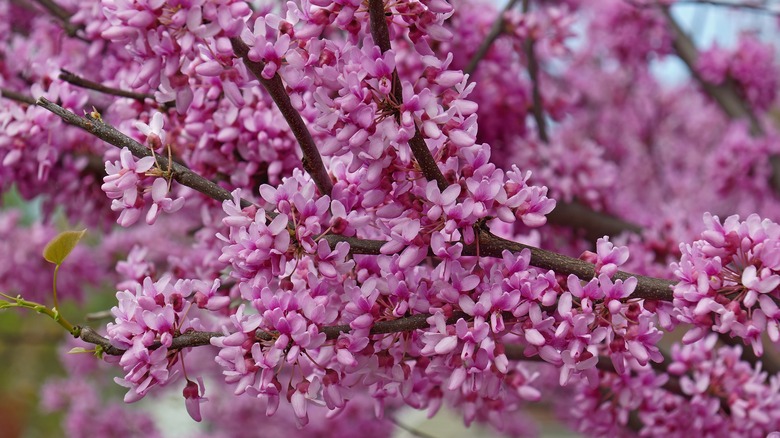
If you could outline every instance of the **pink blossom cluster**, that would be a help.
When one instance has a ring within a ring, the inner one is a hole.
[[[212,75],[218,72],[222,65],[230,62],[232,51],[228,38],[238,34],[251,11],[245,2],[232,0],[183,2],[172,4],[157,0],[141,1],[137,5],[122,1],[103,1],[103,12],[109,26],[102,30],[100,36],[106,40],[125,44],[125,49],[143,64],[130,85],[135,88],[146,85],[159,89],[155,97],[162,102],[175,101],[176,108],[181,114],[188,109],[194,97],[189,75],[193,73]]]
[[[88,110],[150,148],[153,157],[138,158],[63,124],[53,115],[29,103],[0,100],[0,189],[14,186],[25,200],[43,195],[44,223],[22,231],[16,215],[0,216],[6,269],[0,268],[0,286],[10,290],[49,289],[32,256],[54,232],[50,213],[61,204],[68,222],[107,226],[113,209],[121,226],[100,239],[100,249],[76,248],[69,263],[76,275],[59,285],[77,295],[88,279],[116,283],[115,320],[100,331],[120,354],[103,356],[121,370],[128,403],[174,386],[190,416],[234,437],[265,427],[268,433],[306,425],[302,433],[388,435],[387,417],[404,405],[434,414],[445,405],[460,412],[467,423],[486,422],[512,436],[530,432],[519,409],[559,393],[574,428],[590,435],[624,435],[632,425],[641,435],[759,435],[776,429],[777,382],[758,366],[743,361],[740,347],[716,348],[713,332],[746,340],[760,356],[762,333],[778,342],[776,224],[769,219],[705,216],[707,231],[699,234],[695,218],[708,211],[778,215],[769,156],[778,152],[768,112],[774,102],[776,73],[770,48],[745,35],[734,52],[713,49],[700,56],[699,72],[706,81],[730,86],[752,107],[761,136],[744,121],[729,121],[704,88],[692,83],[664,86],[651,71],[651,61],[673,54],[675,35],[656,3],[615,1],[529,2],[502,15],[501,35],[483,55],[479,48],[500,13],[486,0],[335,1],[301,0],[287,2],[112,0],[85,2],[57,0],[64,13],[53,15],[36,2],[0,3],[0,88],[46,98],[79,115]],[[96,395],[76,382],[47,392],[51,408],[68,406],[67,429],[74,435],[125,433],[121,425],[104,425]],[[156,163],[160,156],[172,157],[223,191],[209,199],[180,185],[171,170]],[[92,90],[59,79],[66,70],[119,91],[141,93],[128,98]],[[676,274],[673,303],[647,299],[647,282],[660,283]],[[588,211],[619,226],[586,230],[588,235],[635,233],[592,241],[582,238]],[[662,331],[692,323],[682,346],[663,352]],[[555,250],[558,255],[513,245],[496,250],[497,235]],[[582,217],[560,218],[571,205],[586,209]],[[174,346],[194,333],[202,336],[191,348]],[[130,425],[153,434],[144,416]],[[107,260],[117,261],[118,279],[106,271]],[[626,275],[620,269],[660,277],[651,279]],[[483,56],[471,72],[463,72],[475,56]],[[548,270],[550,258],[569,264]],[[111,404],[104,412],[124,418]],[[132,227],[143,216],[150,227]]]
[[[595,436],[602,435],[628,436],[624,428],[631,420],[642,422],[637,432],[649,436],[763,436],[777,428],[777,381],[764,370],[743,360],[741,347],[716,347],[717,336],[710,335],[689,345],[673,344],[667,373],[659,374],[649,368],[635,368],[630,375],[619,376],[606,372],[601,373],[601,386],[582,384],[575,387],[576,394],[569,401],[565,415],[574,427],[581,432]]]
[[[75,438],[87,438],[97,436],[147,437],[154,438],[163,436],[148,413],[128,409],[123,403],[114,401],[106,402],[96,385],[83,377],[65,379],[48,381],[43,387],[41,405],[45,412],[68,411],[63,421],[63,430],[69,436]]]
[[[708,50],[702,52],[697,65],[699,72],[705,80],[715,84],[721,84],[729,80],[734,81],[739,91],[751,106],[758,110],[765,110],[770,107],[776,98],[778,85],[777,80],[778,70],[775,64],[775,53],[772,46],[761,41],[754,35],[743,33],[732,50],[720,47],[716,44]]]
[[[780,282],[778,267],[780,252],[780,226],[769,219],[763,220],[756,215],[750,215],[744,222],[737,216],[731,216],[721,223],[718,217],[707,214],[704,218],[706,229],[694,244],[681,244],[682,257],[680,263],[672,265],[679,281],[674,288],[676,317],[681,322],[693,324],[693,328],[687,332],[682,341],[689,343],[702,338],[712,331],[732,337],[739,337],[746,343],[750,343],[755,353],[759,356],[763,353],[762,333],[766,333],[775,344],[780,340],[778,321],[780,314],[777,304]]]
[[[336,246],[336,258],[322,239],[316,247],[309,241],[327,225],[334,226],[338,221],[327,217],[327,195],[314,202],[301,195],[316,189],[301,173],[276,189],[261,187],[265,205],[279,213],[272,220],[254,206],[239,210],[239,199],[224,204],[230,232],[222,259],[232,264],[242,298],[249,301],[257,313],[251,313],[242,305],[224,336],[211,342],[221,348],[218,358],[227,382],[235,385],[235,393],[255,395],[266,401],[269,414],[275,411],[285,394],[302,424],[307,423],[309,405],[321,398],[330,409],[341,409],[353,393],[368,382],[349,376],[359,369],[374,376],[368,391],[379,403],[391,394],[400,395],[412,406],[436,411],[445,397],[438,387],[448,388],[450,402],[463,408],[467,423],[474,420],[485,405],[508,408],[521,401],[538,399],[541,393],[531,385],[536,377],[523,366],[510,364],[502,346],[507,335],[518,340],[526,356],[538,356],[560,368],[560,385],[565,385],[573,375],[593,375],[598,355],[609,354],[617,371],[623,373],[628,363],[644,365],[662,359],[656,344],[661,334],[655,326],[655,317],[638,302],[622,303],[634,291],[636,279],[611,281],[610,276],[627,260],[627,248],[614,248],[607,240],[599,241],[598,252],[585,256],[596,263],[600,276],[584,284],[573,275],[562,286],[553,272],[538,272],[529,267],[530,253],[526,250],[518,256],[505,251],[503,262],[476,261],[462,257],[463,244],[448,239],[446,216],[460,193],[455,186],[440,193],[433,182],[427,185],[427,198],[433,201],[412,224],[389,229],[392,240],[381,248],[386,255],[376,259],[356,258],[354,263],[343,260],[350,247],[343,241]],[[428,314],[429,329],[403,339],[374,338],[369,330],[376,324],[410,314]],[[430,249],[443,260],[435,269],[419,265]],[[335,337],[325,327],[346,323],[351,330]],[[281,376],[277,370],[284,364],[294,367],[290,376]],[[429,228],[430,244],[416,241]],[[513,401],[507,399],[507,384]]]
[[[124,227],[134,224],[139,218],[146,203],[142,181],[155,164],[155,157],[146,157],[137,161],[126,147],[120,154],[120,161],[112,163],[106,161],[106,171],[107,175],[101,188],[112,201],[112,210],[120,212],[117,223]],[[168,197],[169,183],[165,178],[155,178],[150,188],[150,192],[152,203],[146,216],[146,224],[153,225],[161,211],[173,213],[181,209],[184,203],[184,197],[174,199]]]
[[[672,36],[666,24],[660,11],[655,7],[643,7],[640,0],[640,5],[628,3],[620,0],[593,1],[594,8],[593,13],[600,14],[600,19],[590,22],[592,32],[612,34],[610,38],[601,38],[606,49],[610,51],[617,59],[629,66],[646,62],[649,56],[662,56],[672,52]]]
[[[117,292],[118,305],[111,310],[116,320],[106,326],[109,341],[113,346],[125,350],[118,363],[126,373],[124,377],[115,379],[117,383],[130,389],[125,396],[125,401],[131,403],[143,398],[150,389],[157,385],[164,386],[172,380],[176,372],[170,369],[180,358],[180,353],[169,350],[174,336],[197,326],[198,321],[194,314],[190,314],[191,302],[187,300],[197,285],[181,279],[172,285],[168,276],[155,282],[147,276],[142,284],[136,283],[132,289]]]

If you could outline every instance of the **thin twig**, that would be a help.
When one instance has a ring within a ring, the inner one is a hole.
[[[324,164],[310,132],[299,112],[292,104],[289,96],[279,74],[275,73],[271,79],[266,79],[261,75],[265,66],[264,62],[256,62],[249,59],[248,54],[250,49],[238,36],[230,39],[234,51],[237,56],[241,57],[244,63],[270,95],[287,122],[302,151],[302,166],[312,178],[321,194],[330,196],[333,186],[332,181]]]
[[[67,82],[80,87],[94,90],[106,94],[131,98],[142,102],[147,99],[151,99],[154,100],[154,96],[150,94],[130,91],[113,88],[81,77],[67,70],[62,69],[59,78]]]
[[[780,16],[780,11],[776,10],[772,10],[764,6],[757,4],[711,0],[675,0],[674,6],[683,4],[694,5],[712,6],[745,10],[754,13],[766,14],[774,16]]]
[[[539,67],[537,58],[535,52],[535,42],[530,33],[525,39],[523,43],[528,65],[528,71],[532,87],[532,111],[537,127],[538,134],[541,141],[545,144],[549,142],[549,138],[547,132],[539,80]],[[524,14],[529,13],[530,4],[530,0],[523,0],[522,9]]]
[[[93,321],[112,318],[113,316],[112,312],[109,310],[102,310],[104,311],[99,311],[86,314],[85,316],[85,320],[89,321]]]
[[[16,101],[25,104],[30,105],[34,105],[37,103],[33,97],[4,88],[0,88],[0,97]]]
[[[510,0],[504,9],[499,13],[488,34],[472,57],[464,70],[464,73],[472,76],[481,60],[486,56],[489,50],[492,45],[504,31],[504,14],[508,11],[517,3],[517,0]]]
[[[135,157],[152,156],[151,150],[103,121],[88,114],[83,118],[42,97],[37,101],[37,105],[48,110],[62,118],[65,122],[83,129],[95,136],[121,149],[127,147]],[[181,184],[191,188],[219,201],[232,200],[232,195],[228,190],[202,177],[183,165],[174,161],[171,166],[166,156],[157,155],[157,159],[161,168],[166,169],[170,167],[173,173],[173,178]],[[242,200],[242,207],[251,206],[250,202]]]
[[[77,38],[88,43],[92,42],[81,36],[77,32],[83,28],[74,24],[69,21],[73,15],[52,0],[33,0],[61,22],[62,27],[68,36]]]

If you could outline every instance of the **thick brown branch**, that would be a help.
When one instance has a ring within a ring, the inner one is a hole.
[[[150,94],[135,92],[108,87],[104,85],[81,77],[69,71],[62,69],[59,78],[67,82],[80,87],[94,90],[106,94],[135,99],[143,102],[146,99],[150,99],[154,100],[154,96]]]
[[[114,355],[122,355],[125,351],[113,346],[108,339],[102,336],[89,327],[81,327],[78,338],[88,343],[100,346],[105,354]]]
[[[517,0],[510,0],[504,9],[499,13],[488,34],[470,60],[464,71],[465,74],[473,75],[479,63],[487,54],[492,45],[504,31],[504,14],[516,4]]]
[[[274,101],[287,122],[302,151],[302,164],[307,173],[312,177],[321,194],[330,196],[333,186],[332,182],[309,130],[300,114],[292,104],[289,96],[279,74],[275,73],[271,79],[266,79],[261,75],[265,66],[264,62],[256,62],[249,59],[248,54],[250,49],[238,36],[230,39],[235,54],[242,58],[243,62],[266,90]]]
[[[385,15],[384,0],[368,0],[368,8],[370,23],[370,31],[375,44],[379,47],[382,53],[383,53],[391,49],[391,45],[389,35],[389,30],[386,22],[387,18]]]
[[[713,98],[716,102],[729,117],[735,119],[746,119],[750,122],[751,128],[756,134],[761,134],[762,131],[757,119],[750,109],[740,97],[734,88],[729,83],[717,85],[704,80],[698,72],[697,66],[698,52],[692,40],[682,29],[673,17],[668,7],[661,9],[674,36],[673,43],[674,48],[680,58],[684,62],[695,79],[709,96]]]
[[[433,157],[419,129],[415,126],[415,134],[409,141],[410,148],[419,166],[421,171],[428,181],[436,181],[439,190],[443,192],[449,185],[449,184],[439,168],[437,162]]]
[[[370,330],[370,335],[407,332],[427,328],[431,326],[426,320],[432,316],[429,314],[419,314],[393,320],[376,322]],[[212,338],[224,336],[223,332],[214,332],[189,331],[174,337],[169,349],[172,350],[209,345]],[[112,355],[122,355],[125,351],[112,345],[109,340],[88,327],[82,327],[78,337],[86,342],[101,346],[105,354]],[[322,327],[321,331],[326,334],[328,340],[337,339],[341,334],[350,332],[352,328],[348,325]],[[275,339],[274,334],[261,330],[257,330],[254,337],[258,341],[266,341]],[[453,324],[462,318],[467,318],[468,314],[457,312],[446,320],[447,325]],[[159,348],[162,344],[158,342],[148,347],[152,350]]]
[[[481,231],[479,235],[479,246],[478,251],[480,256],[500,257],[505,249],[515,253],[529,248],[531,254],[531,265],[539,268],[552,270],[559,274],[564,275],[572,274],[583,280],[588,280],[594,277],[595,266],[585,261],[537,248],[504,239],[494,235],[488,231]],[[640,298],[651,300],[672,301],[673,297],[671,287],[676,282],[656,278],[630,274],[619,270],[613,278],[625,280],[631,277],[637,277],[637,286],[630,298]],[[463,249],[465,255],[468,247]]]
[[[180,350],[184,348],[210,345],[210,340],[215,337],[224,336],[224,333],[214,332],[189,331],[174,337],[169,350]],[[105,354],[116,356],[124,354],[125,350],[113,346],[108,339],[102,336],[89,327],[81,327],[78,338],[89,343],[100,346]],[[152,351],[163,345],[158,342],[149,347]]]
[[[586,231],[586,238],[592,241],[604,236],[616,236],[624,232],[628,232],[641,235],[642,227],[636,224],[609,215],[604,213],[595,211],[577,202],[557,202],[555,209],[547,215],[548,221],[552,224],[559,225]]]
[[[531,253],[531,265],[544,270],[552,270],[558,274],[563,275],[572,274],[583,280],[588,280],[594,278],[595,266],[588,262],[512,241],[498,237],[486,230],[482,230],[479,234],[479,244],[465,245],[462,252],[463,256],[475,256],[500,258],[505,250],[515,253],[528,249]],[[675,282],[662,279],[631,274],[623,271],[618,271],[613,278],[625,280],[631,277],[637,277],[637,286],[630,298],[640,298],[649,300],[672,301],[673,297],[671,289]],[[378,240],[359,239],[335,235],[329,235],[324,237],[333,248],[339,242],[349,242],[351,254],[380,254],[380,248],[386,242]]]
[[[429,314],[419,314],[393,320],[376,322],[370,330],[370,334],[374,335],[381,334],[407,332],[427,328],[431,326],[426,320],[432,316]],[[353,329],[348,325],[324,327],[322,330],[326,335],[329,340],[337,339],[341,333],[347,333]],[[462,312],[457,312],[446,320],[447,325],[455,324],[459,319],[468,317],[468,315]]]
[[[749,2],[735,1],[731,2],[727,1],[709,0],[676,0],[674,5],[686,4],[722,7],[732,9],[739,9],[754,13],[766,14],[776,16],[780,16],[780,11],[769,9],[769,5],[755,4]]]

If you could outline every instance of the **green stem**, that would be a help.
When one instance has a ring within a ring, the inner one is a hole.
[[[54,309],[59,313],[58,301],[57,296],[57,276],[59,268],[62,265],[58,264],[55,267],[53,278],[53,295]]]
[[[26,308],[36,311],[38,313],[47,315],[75,337],[80,336],[81,328],[73,325],[59,314],[59,310],[55,307],[51,309],[42,304],[26,300],[19,296],[15,297],[2,293],[0,293],[1,296],[8,300],[7,302],[0,302],[0,309],[13,307]]]

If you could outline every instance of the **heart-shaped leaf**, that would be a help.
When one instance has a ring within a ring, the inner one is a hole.
[[[64,231],[51,240],[46,246],[43,251],[43,257],[48,261],[56,265],[61,265],[66,258],[84,235],[87,229],[79,231]]]

